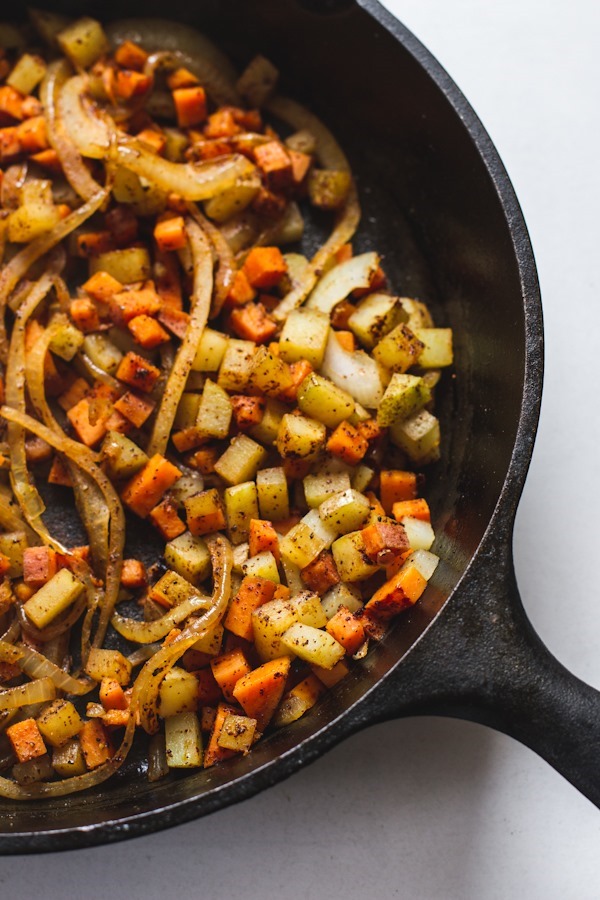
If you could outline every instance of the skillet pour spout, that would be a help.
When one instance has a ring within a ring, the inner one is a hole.
[[[533,254],[519,205],[500,159],[481,123],[450,77],[412,35],[374,0],[203,0],[171,0],[168,16],[199,28],[219,43],[241,69],[257,51],[272,59],[282,73],[282,90],[305,103],[329,124],[347,152],[357,179],[364,217],[355,245],[357,253],[375,248],[382,253],[391,284],[405,296],[418,296],[430,303],[438,323],[452,327],[456,338],[456,377],[446,376],[438,402],[444,437],[442,461],[427,473],[427,489],[437,537],[433,550],[443,559],[423,598],[350,675],[305,716],[261,741],[246,758],[150,785],[145,777],[143,757],[133,754],[121,772],[95,790],[53,802],[0,803],[0,854],[39,852],[111,842],[188,821],[248,797],[286,777],[362,727],[397,715],[436,714],[468,718],[504,731],[531,747],[600,806],[600,694],[568,673],[546,650],[528,622],[518,595],[511,553],[513,521],[533,448],[541,397],[543,362],[542,312]],[[40,6],[71,15],[91,15],[105,21],[126,16],[165,16],[164,5],[156,0],[42,0]],[[71,511],[57,499],[51,513],[68,521]],[[309,255],[318,237],[308,232],[302,249]]]

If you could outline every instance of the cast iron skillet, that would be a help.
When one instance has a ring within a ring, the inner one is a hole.
[[[135,755],[121,773],[94,791],[47,803],[0,804],[0,852],[7,854],[65,849],[120,840],[190,820],[250,796],[289,775],[362,727],[394,717],[412,714],[442,714],[482,722],[511,735],[535,750],[599,806],[600,694],[568,673],[546,650],[524,614],[515,581],[511,548],[513,521],[533,447],[542,386],[542,316],[534,260],[522,215],[502,163],[476,116],[449,77],[416,39],[373,0],[259,0],[249,3],[238,0],[170,0],[169,15],[195,25],[217,39],[241,66],[259,49],[279,65],[291,94],[311,106],[339,135],[357,174],[365,212],[358,246],[383,250],[391,282],[406,295],[417,295],[433,304],[438,320],[454,327],[456,338],[456,380],[448,378],[440,406],[444,411],[444,459],[427,477],[435,516],[436,549],[443,561],[423,599],[369,656],[360,675],[348,677],[309,714],[263,741],[246,758],[150,786]],[[84,12],[104,18],[165,13],[162,1],[57,2],[43,4],[76,15]],[[56,499],[53,519],[69,521],[69,509]]]

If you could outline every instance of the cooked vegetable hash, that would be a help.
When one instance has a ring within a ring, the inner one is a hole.
[[[155,782],[174,769],[206,768],[246,752],[268,731],[291,725],[355,668],[395,617],[418,601],[438,563],[421,469],[440,455],[440,428],[432,406],[441,370],[452,363],[452,330],[436,327],[424,302],[395,295],[376,247],[355,256],[351,242],[361,217],[357,192],[346,157],[327,128],[307,109],[277,93],[278,72],[266,58],[254,57],[241,76],[208,40],[188,27],[155,20],[131,20],[106,25],[31,10],[26,28],[0,24],[0,393],[0,795],[13,799],[64,795],[103,782],[122,765],[137,733],[147,737],[148,778]],[[69,498],[88,536],[85,546],[67,546],[44,518],[46,481]],[[126,551],[126,528],[160,535],[163,556],[149,567]],[[316,210],[331,222],[329,236],[310,260],[299,252],[304,224]]]

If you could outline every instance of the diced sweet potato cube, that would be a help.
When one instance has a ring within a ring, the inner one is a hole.
[[[174,91],[181,88],[197,86],[199,82],[197,77],[187,69],[183,67],[180,67],[169,74],[167,78],[167,84],[170,90]]]
[[[23,97],[21,93],[9,85],[0,86],[0,124],[9,124],[11,120],[15,119],[20,120],[24,119],[23,110]]]
[[[48,483],[68,487],[72,487],[72,481],[68,470],[64,462],[59,456],[55,456],[48,476]]]
[[[273,319],[268,315],[262,303],[250,303],[241,308],[233,310],[230,317],[231,328],[240,338],[258,343],[267,343],[276,332],[277,326]]]
[[[268,289],[277,285],[281,278],[287,271],[287,266],[279,247],[256,247],[251,250],[246,259],[243,268],[250,285],[255,288]]]
[[[80,441],[89,447],[94,447],[101,441],[107,431],[106,422],[107,416],[99,416],[92,424],[90,409],[90,399],[86,397],[67,410],[67,416],[73,427]]]
[[[93,332],[98,330],[100,326],[100,320],[97,308],[90,298],[78,298],[71,301],[69,310],[71,318],[76,327],[85,333]]]
[[[252,576],[246,576],[243,580],[237,594],[231,601],[224,624],[229,631],[245,640],[252,641],[254,635],[252,623],[252,613],[265,603],[273,599],[277,585],[268,579]]]
[[[266,401],[262,398],[243,395],[234,395],[229,397],[232,405],[234,418],[237,425],[241,430],[252,427],[260,422],[264,413]]]
[[[249,552],[251,557],[265,551],[271,552],[277,561],[279,561],[280,553],[277,533],[270,521],[261,519],[251,519],[249,529]]]
[[[23,151],[27,153],[35,153],[47,149],[49,146],[46,129],[46,124],[43,116],[38,116],[27,119],[17,127],[17,136]]]
[[[181,128],[188,128],[199,124],[205,120],[207,115],[207,103],[206,94],[203,88],[198,85],[193,86],[178,88],[172,91],[173,98],[176,110],[178,126]]]
[[[155,407],[155,403],[148,398],[135,394],[129,390],[114,402],[114,408],[137,428],[140,428],[146,421],[152,413]]]
[[[173,539],[186,531],[186,525],[178,515],[176,506],[169,499],[165,499],[150,511],[149,516],[152,523],[160,532],[163,537],[168,541]]]
[[[131,319],[128,323],[128,328],[135,341],[145,349],[152,349],[170,340],[169,334],[155,319],[148,315],[142,314]]]
[[[228,303],[232,305],[242,305],[253,300],[256,295],[256,291],[250,283],[244,269],[239,269],[235,275],[227,296]]]
[[[43,739],[36,721],[32,718],[28,718],[9,726],[6,730],[6,734],[9,739],[15,754],[20,763],[24,763],[42,756],[47,752]]]
[[[293,185],[293,167],[288,151],[280,141],[271,141],[256,147],[254,153],[256,162],[263,173],[269,188],[276,190],[283,190]]]
[[[239,133],[243,130],[235,121],[234,117],[230,108],[223,107],[208,117],[207,123],[204,128],[204,134],[206,138],[214,139],[215,138],[227,138]]]
[[[218,741],[225,721],[228,715],[232,715],[239,714],[237,708],[232,708],[224,704],[219,704],[210,736],[209,741],[204,754],[203,765],[207,768],[222,760],[227,759],[234,755],[235,751],[223,748],[219,746]]]
[[[326,631],[345,648],[346,652],[350,655],[354,655],[364,643],[365,639],[365,631],[363,626],[358,618],[344,606],[341,606],[331,619],[327,622]]]
[[[52,548],[42,546],[38,547],[29,547],[25,549],[23,557],[23,578],[26,584],[36,589],[40,587],[52,578],[57,573],[57,554]]]
[[[98,271],[87,280],[82,286],[85,291],[94,299],[101,302],[108,302],[114,294],[120,293],[123,289],[123,285],[116,279],[108,273],[104,271]]]
[[[417,481],[416,474],[412,472],[399,470],[382,470],[380,474],[380,497],[382,505],[386,513],[391,514],[394,503],[399,501],[416,499],[417,495]]]
[[[181,476],[180,470],[161,455],[156,453],[141,470],[128,483],[122,493],[122,500],[130,509],[142,518],[146,517],[159,502],[164,494]]]
[[[150,363],[142,357],[132,352],[128,352],[123,358],[120,363],[116,373],[116,377],[127,384],[146,393],[150,393],[153,389],[160,376],[160,369]]]
[[[393,504],[392,511],[394,518],[401,521],[404,516],[415,518],[428,522],[432,520],[429,506],[426,500],[422,498],[417,499],[398,501]]]
[[[388,565],[403,556],[410,547],[409,541],[405,531],[401,524],[388,521],[376,521],[361,530],[363,539],[365,552],[371,561],[382,566]]]
[[[145,93],[149,88],[152,82],[150,77],[140,72],[130,69],[122,69],[116,72],[115,85],[115,95],[125,100],[127,100]]]
[[[257,728],[261,733],[266,728],[282,697],[290,667],[290,657],[281,657],[269,661],[239,679],[233,690],[234,699],[238,701],[246,713],[257,720]]]
[[[135,589],[144,587],[147,583],[147,577],[144,565],[139,559],[124,559],[121,574],[121,583],[124,588],[128,588]]]
[[[158,247],[163,251],[175,251],[181,249],[186,246],[187,238],[183,216],[165,218],[156,224],[153,234]]]
[[[109,308],[111,317],[115,323],[121,325],[126,324],[136,317],[142,315],[154,316],[161,310],[161,299],[155,290],[144,288],[140,290],[122,291],[112,295],[109,300]]]
[[[84,723],[83,727],[79,733],[79,739],[86,765],[88,769],[93,769],[98,767],[111,758],[114,752],[108,735],[102,722],[97,719],[91,719]]]
[[[321,595],[341,581],[331,552],[324,550],[307,566],[301,570],[301,575],[302,579],[309,589]]]
[[[239,648],[228,653],[219,656],[212,660],[210,664],[215,679],[219,685],[225,698],[230,701],[234,701],[233,690],[238,680],[243,676],[250,672],[251,668],[243,653]]]
[[[95,232],[89,232],[76,236],[77,253],[80,257],[85,258],[96,256],[114,249],[115,246],[113,238],[109,231],[99,231]]]
[[[342,421],[336,428],[327,443],[327,450],[331,453],[350,465],[355,465],[363,458],[368,449],[368,442],[356,428],[346,421]]]
[[[366,605],[364,609],[365,615],[380,620],[387,620],[414,604],[419,598],[427,586],[427,582],[415,566],[409,565],[404,567],[384,584],[373,596]]]
[[[114,679],[106,677],[102,679],[99,691],[99,697],[100,701],[106,710],[126,710],[129,704],[122,686]]]
[[[131,41],[127,40],[119,45],[114,54],[114,58],[118,65],[138,71],[142,71],[148,58],[148,54],[143,48]]]

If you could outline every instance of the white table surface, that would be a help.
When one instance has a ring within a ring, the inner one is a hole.
[[[195,823],[119,845],[0,863],[0,896],[21,898],[110,897],[151,900],[180,897],[312,900],[362,897],[488,900],[512,897],[596,900],[600,895],[600,812],[534,754],[503,735],[463,722],[425,719],[394,722],[365,731],[273,790]],[[595,0],[388,0],[386,5],[419,36],[459,84],[488,129],[508,169],[523,207],[537,257],[544,303],[547,360],[543,413],[532,467],[515,528],[517,572],[526,609],[547,646],[576,674],[600,688],[600,607],[597,585],[599,474],[598,365],[600,310],[598,267],[600,184],[598,173],[600,54],[600,4]]]

